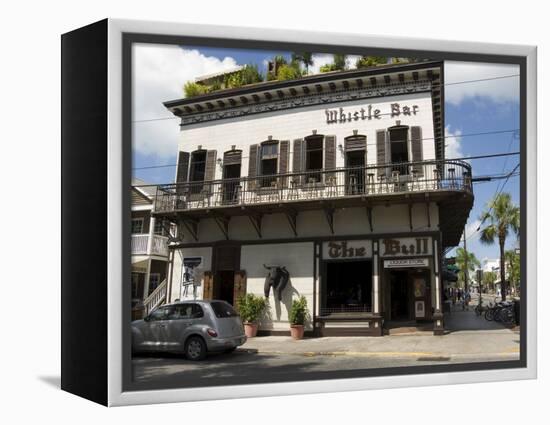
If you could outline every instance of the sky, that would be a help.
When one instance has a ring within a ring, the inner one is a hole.
[[[134,44],[133,85],[133,159],[134,175],[152,184],[174,182],[177,149],[179,137],[179,121],[162,105],[165,101],[183,98],[183,85],[196,77],[229,69],[237,65],[256,64],[260,72],[265,73],[268,60],[279,54],[290,59],[290,52],[244,49],[226,49],[197,46],[181,46],[142,44]],[[519,151],[519,66],[507,64],[491,64],[445,61],[445,114],[446,158],[456,158]],[[507,180],[474,183],[474,205],[466,226],[467,247],[481,261],[485,258],[498,258],[498,247],[480,244],[478,230],[480,223],[479,218],[487,204],[506,181],[503,191],[510,193],[514,202],[519,205],[519,177],[511,177]],[[519,163],[519,155],[487,159],[471,160],[473,176],[480,176],[510,173]],[[332,54],[315,54],[309,73],[316,73],[321,66],[332,61]],[[510,236],[507,243],[507,249],[514,247],[516,237]],[[356,56],[350,55],[347,62],[350,67],[354,66]]]

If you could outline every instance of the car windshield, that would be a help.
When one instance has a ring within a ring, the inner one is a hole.
[[[233,308],[231,305],[225,302],[210,302],[211,305],[216,317],[220,318],[233,317],[238,316],[238,314]]]

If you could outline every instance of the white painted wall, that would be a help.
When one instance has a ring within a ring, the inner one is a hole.
[[[282,301],[276,300],[271,291],[269,299],[269,311],[260,323],[260,329],[269,330],[289,330],[288,314],[293,300],[302,295],[306,297],[310,313],[313,314],[313,250],[314,244],[310,241],[300,243],[292,243],[261,245],[243,245],[241,252],[241,268],[247,272],[247,292],[264,296],[264,285],[267,271],[262,264],[273,264],[284,265],[290,273],[290,280],[283,292]],[[306,323],[306,329],[312,330],[312,322]]]
[[[376,130],[385,129],[396,124],[396,120],[400,120],[403,125],[422,127],[423,151],[423,159],[434,159],[435,155],[431,95],[427,93],[414,93],[410,94],[349,102],[334,103],[253,115],[194,124],[182,127],[179,151],[195,151],[200,144],[203,149],[217,150],[217,158],[223,158],[223,153],[234,145],[243,152],[241,175],[248,176],[248,165],[249,145],[266,141],[270,135],[275,140],[291,140],[290,168],[292,169],[292,140],[312,135],[312,130],[317,130],[317,134],[335,135],[337,145],[344,144],[344,138],[353,135],[353,130],[367,136],[367,163],[371,165],[376,164]],[[340,123],[327,124],[325,110],[342,108],[346,111],[355,111],[370,105],[381,110],[382,114],[387,114],[391,111],[390,106],[393,102],[402,105],[418,105],[417,115],[392,117],[388,115],[381,115],[380,119],[363,120]],[[344,167],[344,156],[337,151],[336,162],[337,167]],[[222,179],[221,167],[216,166],[215,179]]]

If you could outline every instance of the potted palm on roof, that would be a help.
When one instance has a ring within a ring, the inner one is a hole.
[[[307,302],[306,297],[302,295],[299,299],[293,300],[289,315],[290,326],[291,336],[294,339],[302,339],[304,335],[304,325],[309,313],[307,306]]]
[[[252,294],[247,294],[239,299],[238,304],[239,313],[243,322],[245,333],[248,338],[254,337],[257,335],[258,327],[258,322],[267,305],[265,298]]]

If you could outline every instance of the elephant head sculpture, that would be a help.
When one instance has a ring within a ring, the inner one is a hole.
[[[288,283],[289,279],[289,273],[284,266],[268,265],[262,265],[268,270],[268,274],[266,277],[264,287],[264,295],[268,299],[271,288],[273,288],[273,293],[275,297],[275,294],[280,302],[282,299],[282,293]]]

